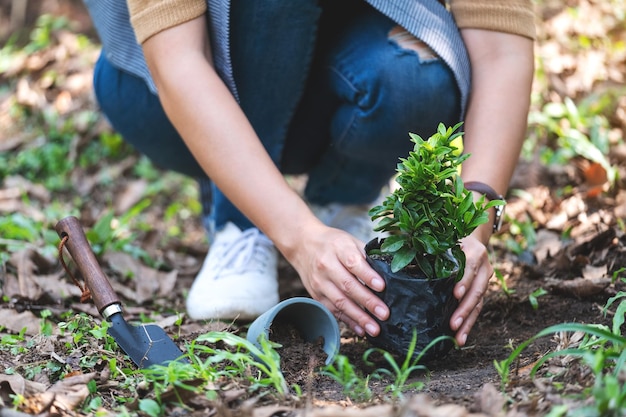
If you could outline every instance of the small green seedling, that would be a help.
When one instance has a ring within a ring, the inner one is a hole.
[[[536,362],[531,371],[531,378],[534,378],[537,372],[546,362],[555,357],[568,355],[577,358],[590,369],[595,381],[590,391],[591,398],[580,398],[583,407],[567,412],[567,416],[622,416],[626,414],[626,388],[623,383],[623,370],[626,365],[626,338],[623,334],[621,328],[626,319],[626,292],[621,292],[607,301],[604,310],[605,316],[612,304],[617,300],[621,300],[613,316],[612,328],[598,324],[564,323],[548,327],[518,346],[509,357],[502,361],[494,361],[496,369],[500,375],[503,390],[508,383],[512,365],[526,348],[538,339],[546,336],[563,332],[582,332],[584,336],[578,345],[558,351],[551,352],[543,356]]]
[[[359,402],[370,400],[372,396],[372,392],[369,386],[370,375],[364,377],[359,374],[346,356],[342,355],[337,355],[333,363],[326,366],[321,374],[331,377],[343,387],[343,391],[346,396],[351,399]]]
[[[509,297],[511,296],[515,293],[515,289],[510,289],[507,284],[506,279],[503,275],[499,270],[495,270],[494,273],[499,282],[502,289],[506,296]]]
[[[163,393],[171,387],[175,388],[179,403],[184,403],[176,390],[180,389],[195,392],[201,392],[206,388],[204,385],[190,384],[189,381],[204,381],[208,383],[213,382],[221,378],[229,379],[242,379],[251,381],[251,390],[274,388],[282,399],[289,390],[280,368],[280,357],[274,348],[275,344],[263,337],[260,341],[261,348],[257,347],[246,339],[227,332],[209,332],[198,337],[189,345],[185,356],[189,359],[189,363],[185,363],[174,361],[164,365],[154,365],[140,371],[151,385],[156,400],[160,405]],[[219,343],[223,343],[233,349],[219,349],[213,346]]]
[[[432,341],[414,358],[414,354],[417,341],[417,332],[414,328],[412,339],[403,362],[399,364],[391,353],[379,348],[372,348],[367,350],[364,355],[364,361],[369,365],[374,365],[368,358],[375,352],[381,354],[386,361],[390,365],[391,369],[379,368],[372,373],[372,376],[379,379],[385,377],[390,378],[392,382],[387,386],[386,391],[391,392],[392,396],[398,398],[403,398],[403,393],[411,389],[421,390],[424,386],[423,381],[408,382],[410,376],[415,372],[419,371],[428,372],[428,368],[419,363],[428,349],[447,339],[454,341],[453,337],[447,336],[440,336]]]
[[[538,298],[547,294],[549,293],[546,290],[542,288],[538,288],[538,289],[532,292],[528,297],[530,303],[533,309],[534,310],[538,310],[539,306]]]

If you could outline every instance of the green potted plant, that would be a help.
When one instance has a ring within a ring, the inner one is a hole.
[[[439,338],[453,335],[448,323],[458,303],[452,292],[455,284],[462,278],[466,260],[459,241],[473,232],[475,228],[488,221],[488,208],[505,203],[500,200],[486,202],[483,195],[474,203],[473,194],[465,188],[459,173],[462,162],[471,155],[461,153],[455,144],[461,140],[463,133],[459,131],[461,123],[448,128],[440,123],[436,133],[426,140],[415,134],[408,134],[415,146],[406,158],[401,158],[397,168],[396,182],[400,185],[390,193],[381,204],[372,208],[369,213],[373,221],[379,221],[374,230],[385,234],[385,238],[372,240],[365,247],[368,262],[386,281],[386,289],[377,295],[390,307],[390,318],[385,321],[378,321],[382,332],[376,337],[368,337],[371,343],[381,348],[400,354],[407,354],[414,331],[418,334],[415,356],[421,355],[421,361],[443,356],[453,345],[452,338]],[[441,340],[426,350],[427,346],[437,338]]]

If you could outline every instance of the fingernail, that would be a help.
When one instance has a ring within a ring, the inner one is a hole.
[[[378,278],[374,278],[371,282],[372,286],[373,289],[378,290],[382,290],[384,286],[384,282],[382,279]]]
[[[387,316],[387,312],[386,309],[380,306],[376,306],[374,312],[377,318],[381,320],[385,320]]]
[[[459,329],[463,322],[463,318],[461,316],[454,321],[454,325],[455,329]]]
[[[353,329],[355,333],[356,333],[360,336],[362,336],[364,335],[364,331],[363,330],[360,326],[356,325]]]
[[[376,331],[376,327],[372,324],[368,323],[365,327],[366,330],[369,335],[374,336],[374,335]]]
[[[461,345],[465,345],[465,344],[467,340],[468,335],[466,334],[462,334],[461,337],[460,343]]]

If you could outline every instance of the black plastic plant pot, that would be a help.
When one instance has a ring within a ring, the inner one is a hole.
[[[377,337],[367,336],[368,340],[375,346],[395,354],[407,356],[415,329],[417,337],[413,358],[417,359],[422,352],[420,363],[444,357],[454,345],[453,341],[446,338],[425,350],[428,345],[440,336],[453,336],[454,332],[450,328],[449,323],[452,315],[458,305],[458,301],[452,293],[456,282],[456,274],[446,278],[428,279],[422,275],[410,275],[402,271],[392,272],[389,262],[383,259],[374,258],[369,255],[371,250],[379,248],[382,242],[375,239],[366,244],[367,261],[381,276],[385,280],[386,286],[384,291],[377,294],[390,310],[390,315],[387,321],[381,321],[373,316],[380,326],[381,330]]]

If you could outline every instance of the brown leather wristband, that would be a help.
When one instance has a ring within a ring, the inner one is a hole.
[[[490,186],[482,182],[476,181],[469,181],[464,183],[465,188],[468,190],[477,192],[484,195],[488,199],[491,201],[496,200],[503,200],[506,205],[506,201],[503,195],[499,194]],[[504,215],[504,205],[499,206],[495,206],[495,215],[493,227],[493,233],[499,231],[501,227]]]

